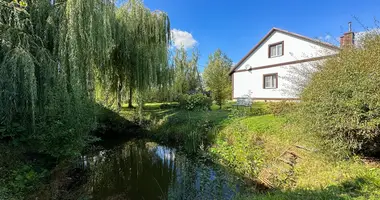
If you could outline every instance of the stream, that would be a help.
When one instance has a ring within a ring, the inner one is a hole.
[[[185,154],[175,149],[142,140],[130,140],[111,148],[97,151],[82,157],[78,165],[88,173],[85,183],[81,185],[82,195],[81,199],[108,199],[112,200],[121,199],[143,200],[166,199],[232,199],[237,193],[241,185],[239,179],[214,164],[204,162],[187,157]]]

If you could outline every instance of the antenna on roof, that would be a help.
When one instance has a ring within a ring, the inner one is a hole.
[[[349,30],[349,32],[352,32],[352,22],[348,22]]]

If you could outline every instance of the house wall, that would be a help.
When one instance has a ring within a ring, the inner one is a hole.
[[[280,32],[275,32],[267,38],[267,40],[262,43],[257,50],[250,55],[236,70],[237,71],[244,69],[246,69],[247,65],[252,68],[275,64],[307,59],[329,55],[336,53],[337,51],[315,44],[303,39],[290,35]],[[272,58],[268,58],[268,45],[275,43],[280,42],[284,40],[284,55],[279,57]]]
[[[249,94],[253,98],[265,100],[278,99],[289,99],[298,98],[292,89],[294,85],[288,81],[291,77],[296,75],[296,68],[305,68],[312,69],[319,61],[309,61],[313,58],[316,58],[337,53],[337,50],[330,49],[323,46],[318,45],[311,42],[294,36],[279,32],[274,32],[267,40],[238,67],[232,75],[233,77],[233,98],[238,98],[243,97]],[[278,88],[274,89],[263,89],[263,74],[278,73]],[[284,55],[276,58],[268,58],[268,45],[283,41],[284,41]],[[300,62],[303,60],[310,60],[305,62]],[[245,70],[251,68],[250,72]],[[269,65],[278,65],[273,67]],[[284,65],[283,63],[289,63]]]
[[[234,86],[233,95],[234,98],[246,97],[249,93],[252,99],[253,98],[261,100],[269,100],[290,99],[294,99],[298,98],[294,87],[296,87],[293,83],[289,81],[290,79],[294,80],[299,78],[302,73],[308,73],[314,69],[317,64],[320,64],[321,61],[311,61],[307,62],[294,64],[275,67],[253,70],[240,72],[236,72],[232,75],[234,76],[232,80],[234,81],[233,86]],[[272,74],[274,73],[278,73],[278,88],[274,89],[263,89],[264,74]],[[308,68],[305,70],[299,71],[298,68]]]

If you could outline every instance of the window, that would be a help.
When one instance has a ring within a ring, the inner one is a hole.
[[[278,74],[276,73],[274,74],[267,74],[263,76],[263,88],[266,89],[274,89],[278,88]]]
[[[269,58],[278,57],[283,55],[284,53],[284,43],[283,41],[281,42],[269,45]]]

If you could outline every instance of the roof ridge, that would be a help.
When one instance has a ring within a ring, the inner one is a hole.
[[[340,49],[340,48],[332,44],[315,39],[292,32],[280,28],[274,27],[272,27],[272,28],[247,54],[230,70],[229,75],[230,75],[235,71],[237,67],[241,64],[264,42],[272,33],[276,31],[291,35],[305,40],[325,46],[330,47],[328,48]]]
[[[303,38],[309,40],[313,41],[317,43],[322,44],[329,46],[333,48],[340,48],[338,47],[333,44],[313,38],[306,36],[293,32],[287,30],[279,29],[281,28],[276,28],[276,30],[281,32],[285,32],[289,34]]]

